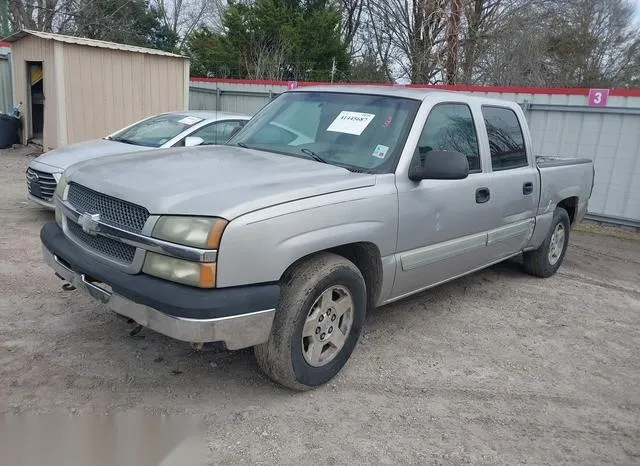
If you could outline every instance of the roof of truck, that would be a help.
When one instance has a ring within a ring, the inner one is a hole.
[[[287,92],[303,92],[307,91],[320,92],[348,93],[353,94],[368,94],[423,100],[430,96],[440,95],[455,96],[457,101],[463,94],[465,100],[478,102],[489,103],[493,102],[505,106],[512,106],[517,104],[511,101],[481,96],[476,96],[466,92],[424,88],[414,88],[403,86],[355,85],[314,85],[299,87]]]

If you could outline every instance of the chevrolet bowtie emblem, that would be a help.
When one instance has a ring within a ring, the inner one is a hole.
[[[79,216],[78,223],[82,228],[83,231],[89,235],[96,236],[99,229],[100,214],[94,214],[84,213]]]

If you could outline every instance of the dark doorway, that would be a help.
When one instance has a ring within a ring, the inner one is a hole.
[[[44,117],[44,103],[45,99],[44,92],[44,79],[42,62],[27,62],[27,80],[28,98],[29,120],[27,127],[27,139],[37,144],[42,144],[43,137]]]

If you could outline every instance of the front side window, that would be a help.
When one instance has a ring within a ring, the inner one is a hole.
[[[466,104],[446,103],[437,105],[431,110],[419,139],[419,152],[421,156],[427,155],[429,151],[454,151],[463,154],[467,157],[470,172],[479,172],[481,167],[477,134],[470,108]]]
[[[203,145],[211,145],[224,144],[232,135],[235,130],[241,128],[246,122],[242,120],[231,120],[225,121],[217,122],[200,129],[193,132],[190,136],[195,137],[199,137],[203,139]]]
[[[129,144],[151,147],[159,147],[192,126],[204,120],[200,118],[183,114],[162,114],[150,118],[121,131],[110,138],[112,140]]]
[[[516,113],[512,110],[507,108],[484,106],[482,109],[488,136],[491,156],[492,170],[496,171],[517,168],[527,166],[528,164],[523,134]]]
[[[312,159],[344,167],[353,171],[362,171],[376,173],[389,173],[394,171],[401,150],[420,103],[416,100],[389,96],[325,92],[299,92],[288,92],[274,100],[254,116],[228,143],[290,156]]]

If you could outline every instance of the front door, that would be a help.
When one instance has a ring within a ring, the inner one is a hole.
[[[481,155],[477,136],[478,132],[472,109],[467,104],[442,102],[431,109],[421,134],[415,156],[427,156],[430,150],[457,151],[467,156],[470,170],[469,177],[461,180],[424,180],[414,183],[404,174],[398,174],[396,181],[399,199],[399,221],[398,242],[396,258],[397,270],[391,300],[447,280],[484,265],[488,262],[486,243],[488,230],[496,226],[490,213],[494,203],[490,183],[491,176]]]

